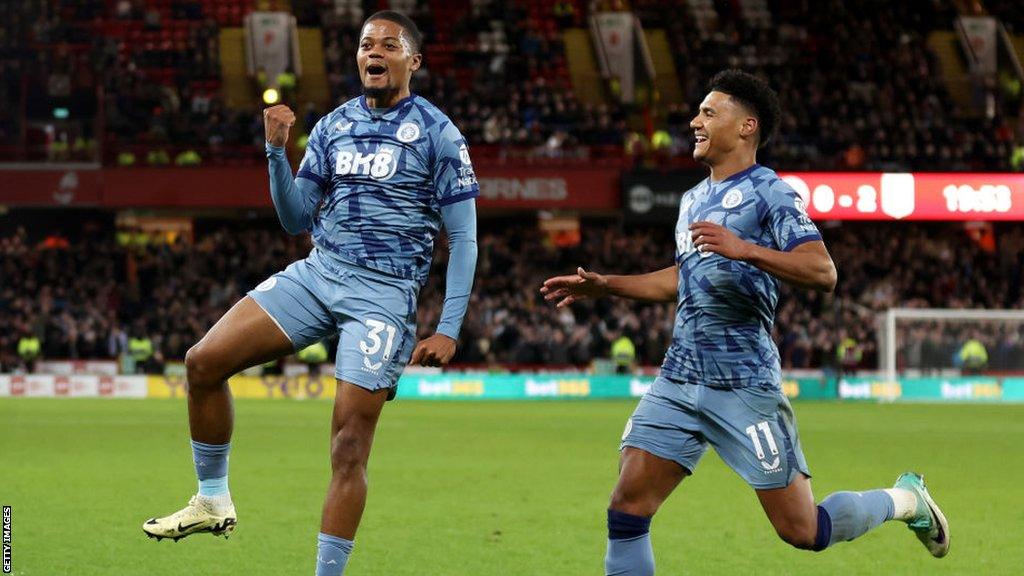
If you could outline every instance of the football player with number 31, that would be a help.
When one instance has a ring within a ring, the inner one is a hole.
[[[295,115],[283,104],[264,111],[271,194],[283,228],[293,235],[311,230],[314,247],[308,256],[262,282],[231,308],[187,354],[188,405],[193,454],[200,488],[187,507],[167,517],[149,519],[142,527],[152,537],[177,539],[200,531],[226,536],[238,521],[227,486],[227,462],[233,423],[232,398],[225,380],[240,370],[292,353],[333,334],[339,336],[335,376],[337,383],[330,442],[331,478],[324,503],[318,541],[317,575],[342,575],[366,501],[368,459],[378,418],[386,400],[394,396],[399,376],[407,363],[435,366],[446,364],[453,356],[472,287],[477,255],[475,198],[480,194],[465,140],[453,122],[435,106],[410,91],[411,74],[421,66],[421,35],[413,21],[398,13],[384,10],[369,17],[363,25],[356,60],[365,93],[322,117],[310,134],[305,155],[294,177],[284,150]],[[443,223],[451,246],[444,304],[436,334],[416,343],[417,296],[428,275],[435,239]]]

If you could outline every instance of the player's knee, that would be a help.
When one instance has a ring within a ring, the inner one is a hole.
[[[331,456],[332,469],[335,475],[340,475],[344,477],[357,477],[365,475],[365,471],[369,453],[369,435],[360,428],[355,426],[343,426],[334,437],[332,441]]]
[[[186,376],[190,387],[206,387],[215,385],[223,379],[215,368],[215,362],[206,351],[201,344],[196,344],[187,351],[185,357]]]
[[[816,527],[812,524],[792,522],[787,522],[774,526],[779,537],[785,542],[796,548],[806,550],[811,550],[815,548],[816,536]]]
[[[632,490],[617,486],[613,492],[610,499],[609,508],[632,515],[649,517],[654,515],[661,504],[656,498],[653,498],[639,490]]]

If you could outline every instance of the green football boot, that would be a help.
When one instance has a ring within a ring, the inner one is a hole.
[[[893,488],[903,489],[913,492],[917,498],[917,513],[915,517],[907,522],[908,526],[925,546],[931,555],[937,558],[944,557],[948,552],[950,544],[950,536],[948,523],[944,515],[929,494],[922,475],[912,472],[908,472],[899,476]]]

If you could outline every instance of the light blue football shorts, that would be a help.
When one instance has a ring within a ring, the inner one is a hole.
[[[416,305],[420,284],[415,280],[401,278],[363,267],[345,263],[314,248],[307,258],[293,263],[247,293],[277,324],[291,341],[296,351],[334,334],[340,334],[336,358],[335,377],[370,390],[393,388],[410,358],[416,342]]]
[[[731,468],[755,489],[785,488],[799,473],[811,477],[802,451],[791,405],[781,390],[775,387],[719,388],[675,381],[659,376],[641,399],[631,418],[627,422],[620,448],[634,447],[679,464],[692,474],[709,444]]]

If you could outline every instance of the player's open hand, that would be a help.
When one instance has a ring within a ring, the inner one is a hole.
[[[456,341],[450,337],[439,333],[431,336],[419,342],[416,346],[411,357],[410,364],[415,365],[430,366],[434,367],[446,365],[453,358],[456,348]]]
[[[570,275],[553,277],[546,280],[540,289],[546,301],[558,300],[556,307],[563,307],[584,299],[601,297],[608,293],[608,282],[604,276],[593,272],[589,272],[579,267],[576,275]]]
[[[706,252],[715,253],[734,260],[746,260],[753,245],[741,239],[725,227],[709,221],[702,221],[691,224],[689,228],[694,247],[700,252]]]
[[[296,118],[294,112],[288,107],[284,105],[277,105],[263,110],[266,141],[275,146],[282,147],[287,143],[290,127],[294,125]]]

